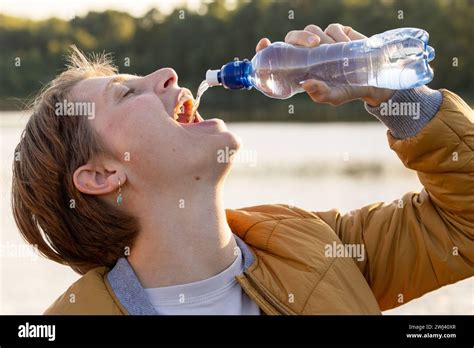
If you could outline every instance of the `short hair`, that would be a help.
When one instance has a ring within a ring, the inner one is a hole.
[[[119,258],[124,256],[127,247],[131,248],[138,232],[138,224],[136,219],[94,195],[82,194],[74,185],[73,174],[78,167],[85,164],[94,157],[109,153],[85,117],[70,117],[58,116],[55,111],[55,105],[65,100],[72,100],[71,90],[78,82],[91,77],[117,75],[117,70],[113,65],[110,55],[102,54],[87,56],[72,45],[66,69],[47,85],[42,90],[30,105],[31,115],[16,147],[13,165],[12,190],[11,201],[14,218],[20,232],[27,242],[36,246],[42,255],[52,260],[72,267],[76,272],[83,274],[96,267],[103,266],[112,267]]]

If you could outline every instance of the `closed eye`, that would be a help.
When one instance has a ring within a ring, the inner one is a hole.
[[[123,94],[122,98],[124,98],[134,93],[135,91],[135,89],[134,88],[130,88]]]

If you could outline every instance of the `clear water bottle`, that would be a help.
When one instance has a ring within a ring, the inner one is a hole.
[[[281,42],[275,42],[268,47],[258,52],[251,61],[246,60],[230,62],[218,70],[208,70],[206,74],[206,80],[209,86],[221,85],[229,89],[249,89],[254,87],[269,97],[281,99],[285,99],[304,91],[300,84],[305,80],[312,79],[322,80],[331,86],[341,85],[362,86],[370,86],[397,90],[412,88],[423,85],[431,81],[433,77],[433,71],[428,63],[434,59],[434,49],[428,45],[429,34],[422,29],[412,28],[401,28],[384,32],[366,39],[330,44],[325,44],[312,48],[295,46]]]

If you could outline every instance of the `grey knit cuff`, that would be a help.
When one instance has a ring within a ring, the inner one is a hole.
[[[441,91],[429,89],[426,85],[412,89],[404,90],[399,90],[394,93],[391,99],[377,107],[372,107],[365,103],[366,110],[377,118],[388,127],[392,135],[396,138],[403,139],[415,136],[434,116],[438,111],[443,99]]]

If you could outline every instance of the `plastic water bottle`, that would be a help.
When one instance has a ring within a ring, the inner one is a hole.
[[[221,85],[229,89],[250,89],[254,87],[269,97],[281,99],[285,99],[304,91],[300,84],[305,80],[312,79],[322,80],[331,86],[343,85],[358,86],[369,86],[393,89],[407,89],[423,85],[431,81],[433,77],[433,72],[428,63],[434,59],[434,49],[427,45],[429,36],[427,32],[421,29],[413,28],[401,28],[384,32],[366,39],[330,44],[325,44],[312,48],[308,48],[277,42],[258,52],[251,61],[246,60],[230,62],[218,70],[208,70],[206,74],[206,80],[209,86]]]

